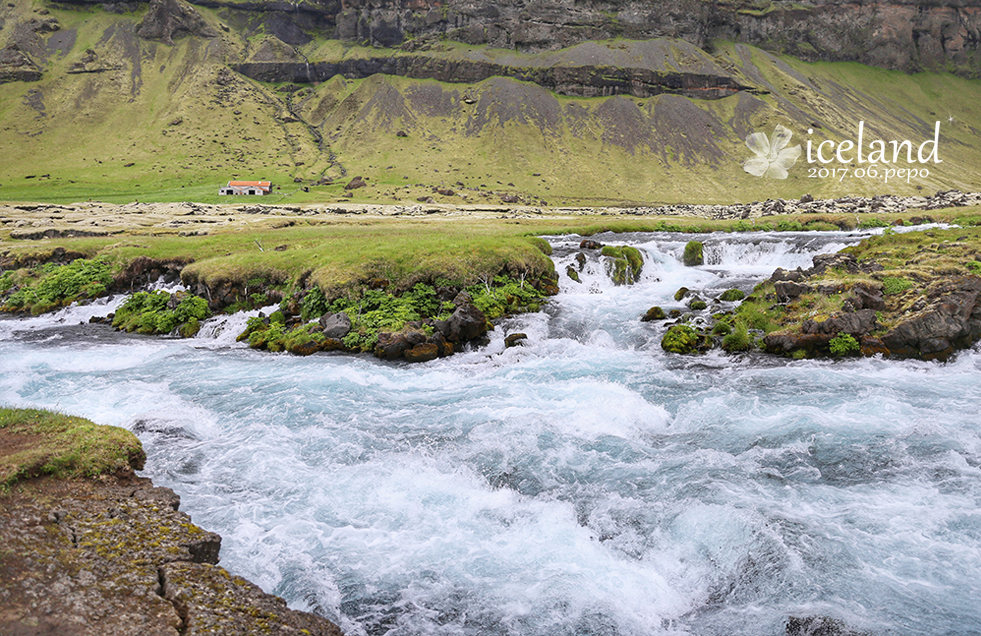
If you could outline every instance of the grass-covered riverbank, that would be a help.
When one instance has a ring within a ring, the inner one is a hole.
[[[196,333],[199,322],[213,313],[257,308],[278,302],[282,311],[241,335],[255,347],[306,353],[321,350],[373,351],[378,355],[399,357],[412,346],[423,347],[426,360],[484,332],[465,328],[466,339],[448,325],[461,306],[474,306],[489,320],[514,312],[538,310],[545,296],[556,292],[558,278],[541,235],[573,233],[586,236],[604,232],[671,231],[675,232],[836,230],[939,222],[971,227],[981,224],[981,208],[974,206],[934,209],[920,207],[894,212],[868,211],[855,201],[825,207],[831,212],[718,219],[637,215],[636,210],[598,210],[593,215],[570,209],[438,209],[420,216],[393,207],[335,210],[249,206],[124,206],[100,209],[100,214],[61,206],[25,205],[3,209],[4,231],[0,236],[0,298],[4,311],[38,314],[112,291],[135,291],[162,276],[183,283],[193,296],[147,295],[136,297],[117,314],[114,326],[143,333]],[[732,321],[732,350],[749,348],[748,330],[756,329],[765,337],[796,319],[795,306],[771,308],[774,292],[765,290],[746,301],[743,313],[763,303],[750,318]],[[969,273],[967,261],[952,269],[939,249],[934,257],[919,255],[920,278]],[[342,327],[326,325],[333,314],[345,314]],[[970,250],[979,244],[977,230],[966,232]],[[395,345],[378,335],[387,333],[398,334]],[[902,271],[887,278],[907,279]],[[309,325],[321,317],[320,327]]]
[[[19,480],[46,475],[58,477],[89,477],[114,472],[134,466],[142,467],[145,455],[138,439],[130,432],[121,428],[96,424],[86,419],[44,410],[0,407],[0,494]]]

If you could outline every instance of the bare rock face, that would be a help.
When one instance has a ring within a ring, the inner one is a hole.
[[[15,81],[37,81],[41,79],[42,74],[40,69],[18,45],[14,44],[0,50],[0,84]]]
[[[981,293],[981,277],[968,276],[953,281],[942,288],[934,291],[930,304],[921,311],[900,323],[883,336],[881,340],[895,355],[945,360],[957,349],[965,347],[981,338],[981,303],[978,298]]]
[[[160,41],[169,45],[174,45],[173,37],[183,35],[195,35],[203,37],[216,37],[217,34],[194,9],[178,0],[151,0],[148,11],[138,28],[137,33],[141,38]]]
[[[243,634],[258,633],[256,627],[261,627],[261,633],[280,634],[308,634],[312,636],[342,636],[341,632],[333,623],[311,614],[290,610],[282,599],[265,593],[251,582],[236,576],[231,576],[222,568],[204,563],[176,562],[166,564],[159,569],[163,596],[173,604],[182,620],[184,636],[220,634]]]
[[[472,0],[414,0],[409,3],[392,0],[348,0],[334,16],[335,38],[386,47],[423,42],[438,35],[476,45],[481,44],[530,52],[561,49],[590,40],[624,39],[678,38],[705,49],[714,39],[730,39],[809,60],[849,60],[904,71],[956,69],[961,75],[978,76],[981,65],[975,54],[981,39],[981,14],[978,0],[945,3],[899,0],[882,3],[841,3],[834,0],[813,0],[805,5],[776,6],[765,12],[751,11],[756,7],[738,2],[609,0],[584,3],[573,0],[557,0],[547,3],[476,2]]]
[[[43,478],[21,483],[0,498],[0,634],[92,636],[173,636],[204,633],[228,635],[263,633],[339,636],[341,631],[326,619],[288,609],[283,599],[263,593],[259,588],[217,566],[221,538],[192,524],[189,516],[177,510],[180,498],[167,488],[155,488],[148,480],[124,475],[75,480]]]

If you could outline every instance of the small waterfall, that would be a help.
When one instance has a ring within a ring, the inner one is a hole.
[[[260,309],[239,312],[229,315],[218,315],[208,319],[202,323],[200,331],[194,338],[196,344],[206,344],[210,346],[222,347],[235,346],[237,336],[244,331],[250,318],[256,317],[261,313],[267,316],[278,309],[278,305],[270,305]]]

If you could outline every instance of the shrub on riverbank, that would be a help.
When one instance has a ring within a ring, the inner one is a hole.
[[[26,268],[17,271],[9,270],[0,277],[0,294],[8,293],[1,309],[8,312],[27,311],[36,315],[62,307],[84,298],[95,298],[104,294],[113,282],[112,273],[108,264],[100,260],[77,259],[68,264],[46,263],[33,268]]]
[[[111,325],[117,329],[144,334],[169,334],[177,331],[183,338],[195,335],[200,327],[200,322],[211,316],[205,299],[182,292],[172,294],[162,291],[136,292],[116,312]]]

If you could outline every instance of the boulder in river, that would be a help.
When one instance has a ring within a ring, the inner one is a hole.
[[[652,306],[641,318],[641,322],[649,322],[658,320],[662,320],[666,319],[666,315],[663,309],[659,306]]]
[[[703,245],[700,241],[692,240],[687,243],[684,250],[683,261],[686,266],[695,266],[702,265],[704,261]]]

